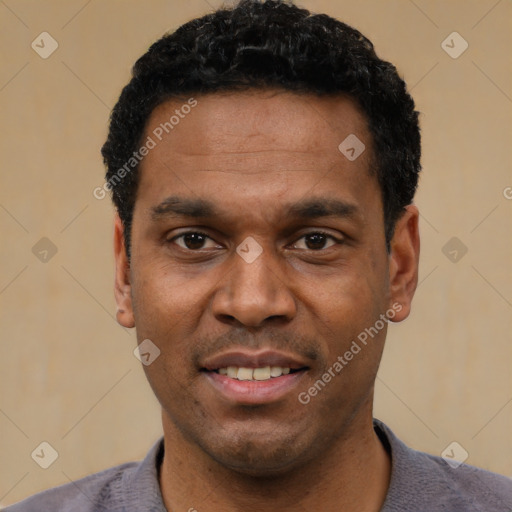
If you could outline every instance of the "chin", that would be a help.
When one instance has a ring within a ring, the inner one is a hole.
[[[270,439],[255,439],[255,433],[248,433],[244,436],[235,436],[217,441],[205,451],[217,462],[223,466],[237,473],[249,476],[262,478],[279,476],[288,473],[305,462],[307,452],[311,456],[311,449],[307,449],[310,444],[288,434],[284,436],[275,435]]]
[[[242,475],[259,478],[266,478],[278,476],[288,473],[296,467],[299,463],[296,456],[288,451],[284,454],[282,450],[271,452],[264,450],[256,449],[252,446],[248,446],[245,450],[244,454],[236,453],[227,453],[217,454],[216,459],[218,463],[231,470]]]

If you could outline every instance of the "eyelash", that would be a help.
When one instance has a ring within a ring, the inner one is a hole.
[[[313,235],[318,234],[322,235],[332,240],[337,244],[343,244],[344,240],[336,238],[331,234],[320,230],[316,230],[305,234],[298,238],[297,241],[309,235]],[[178,239],[191,234],[195,234],[203,236],[211,240],[213,240],[209,235],[203,232],[194,230],[181,233],[168,240],[167,239],[167,243],[171,243]],[[190,249],[186,249],[179,246],[183,250],[191,252],[200,252],[201,249],[196,250]],[[310,251],[315,252],[319,252],[326,249],[319,249],[317,250],[309,249]]]

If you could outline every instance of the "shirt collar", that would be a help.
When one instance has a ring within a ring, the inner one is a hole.
[[[152,512],[167,512],[164,505],[159,483],[159,469],[163,458],[164,448],[163,437],[156,442],[148,453],[143,461],[130,472],[125,473],[122,483],[123,493],[123,506],[122,510],[128,512],[139,512],[143,511]]]

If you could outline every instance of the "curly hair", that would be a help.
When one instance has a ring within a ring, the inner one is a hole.
[[[278,88],[294,92],[318,95],[348,94],[356,102],[366,118],[373,142],[371,173],[377,176],[382,195],[386,242],[388,249],[395,225],[407,205],[412,202],[416,190],[420,168],[420,133],[415,105],[395,67],[377,56],[372,43],[357,30],[325,14],[313,14],[285,0],[241,0],[236,6],[219,10],[189,22],[154,43],[134,65],[131,80],[124,88],[111,114],[108,137],[102,148],[107,184],[111,184],[112,199],[123,224],[126,250],[130,256],[130,232],[139,176],[137,166],[116,183],[112,179],[131,157],[140,145],[148,118],[156,107],[167,100],[186,95],[265,88]]]

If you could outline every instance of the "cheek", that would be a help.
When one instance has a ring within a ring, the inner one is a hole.
[[[169,404],[174,404],[173,409],[186,409],[193,400],[190,384],[198,374],[193,362],[193,346],[191,342],[197,334],[197,326],[200,319],[200,312],[204,307],[206,291],[195,282],[184,278],[178,273],[154,262],[140,269],[133,281],[133,303],[138,343],[148,338],[159,348],[160,354],[152,363],[143,367],[149,383],[164,409],[169,409]]]
[[[381,270],[376,262],[369,259],[366,263],[362,260],[354,261],[342,268],[323,278],[321,282],[316,282],[314,287],[311,281],[304,282],[301,295],[306,310],[310,310],[317,319],[319,324],[325,326],[326,331],[330,333],[330,337],[343,333],[347,336],[356,336],[363,329],[372,325],[387,308],[388,287],[383,276],[382,263],[380,263]]]
[[[328,403],[355,399],[354,395],[360,391],[364,394],[370,389],[380,361],[388,324],[380,318],[388,309],[386,280],[382,278],[383,258],[377,260],[367,257],[324,280],[320,292],[311,293],[304,307],[309,311],[325,355],[326,367],[320,370],[320,377],[330,371],[326,378],[332,383],[331,392],[325,397]]]
[[[132,290],[135,319],[138,333],[148,336],[153,335],[162,335],[166,330],[170,334],[193,320],[196,316],[196,311],[201,308],[207,299],[208,283],[203,280],[197,279],[193,280],[169,265],[156,261],[149,261],[133,278]]]
[[[138,343],[148,338],[161,350],[158,358],[144,369],[151,386],[160,401],[167,400],[166,395],[170,394],[173,400],[178,400],[189,394],[184,388],[184,382],[189,382],[198,375],[193,362],[193,345],[190,341],[197,338],[197,330],[201,317],[201,312],[205,307],[207,291],[196,282],[185,281],[178,273],[171,273],[162,268],[150,266],[142,279],[142,272],[133,282],[133,303]]]
[[[326,364],[317,374],[313,386],[322,388],[320,381],[326,383],[326,392],[321,391],[318,402],[327,410],[345,410],[350,416],[350,411],[354,412],[369,397],[381,359],[388,324],[380,319],[380,315],[385,313],[386,309],[379,306],[380,301],[372,300],[370,289],[359,288],[356,292],[343,294],[336,303],[330,303],[329,328],[323,339]]]

